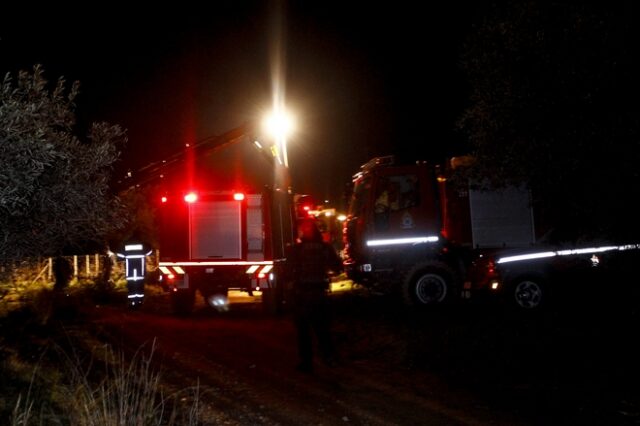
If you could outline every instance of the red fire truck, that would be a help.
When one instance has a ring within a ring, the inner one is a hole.
[[[345,270],[352,280],[366,287],[374,288],[384,293],[398,293],[407,304],[418,306],[434,305],[454,300],[460,296],[471,260],[484,250],[528,247],[535,242],[534,226],[528,191],[512,189],[501,191],[475,191],[467,186],[448,185],[446,169],[425,162],[401,163],[391,156],[375,158],[363,165],[354,178],[353,193],[343,231],[345,250]]]
[[[170,291],[174,312],[187,313],[193,309],[196,296],[200,294],[209,305],[220,310],[227,309],[227,295],[229,290],[239,290],[251,294],[260,290],[265,307],[272,311],[278,309],[282,296],[280,278],[286,247],[294,241],[296,221],[292,195],[287,187],[282,187],[277,173],[285,173],[270,153],[262,148],[253,138],[252,127],[247,125],[187,148],[184,152],[144,170],[149,180],[155,179],[158,196],[157,222],[160,280],[165,289]]]

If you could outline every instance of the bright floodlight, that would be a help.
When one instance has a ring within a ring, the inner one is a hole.
[[[294,131],[294,122],[291,116],[287,114],[284,108],[278,105],[274,108],[274,112],[264,118],[263,125],[264,129],[274,140],[274,146],[276,150],[276,156],[281,164],[284,164],[285,168],[288,168],[287,141],[287,137]]]
[[[293,131],[294,127],[293,120],[291,116],[284,112],[278,112],[270,114],[266,117],[263,124],[267,132],[273,137],[277,139],[285,138]]]

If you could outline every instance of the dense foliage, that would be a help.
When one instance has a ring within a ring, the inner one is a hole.
[[[472,90],[471,104],[460,121],[460,126],[469,136],[476,160],[474,176],[497,185],[523,182],[531,188],[535,205],[549,228],[556,228],[567,239],[601,236],[629,239],[640,235],[633,206],[640,190],[640,107],[637,101],[640,90],[638,54],[640,38],[630,5],[622,3],[593,6],[576,2],[544,2],[527,0],[497,4],[476,27],[466,46],[463,62]]]
[[[21,71],[14,80],[8,73],[0,84],[0,264],[32,256],[48,256],[61,254],[65,250],[79,251],[90,246],[94,249],[102,244],[107,234],[121,226],[120,203],[110,192],[109,183],[112,167],[119,155],[117,146],[126,140],[125,132],[118,126],[104,123],[93,123],[84,139],[76,136],[75,100],[79,86],[76,81],[68,90],[62,77],[52,88],[44,77],[42,67],[36,66],[32,72]]]

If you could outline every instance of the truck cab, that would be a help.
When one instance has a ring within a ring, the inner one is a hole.
[[[375,158],[362,166],[360,172],[353,176],[353,194],[343,232],[345,251],[345,270],[351,279],[366,286],[373,287],[386,293],[398,292],[403,300],[412,305],[429,305],[453,299],[461,283],[461,264],[457,259],[457,251],[443,234],[442,208],[435,169],[425,162],[402,165],[396,163],[392,156]]]

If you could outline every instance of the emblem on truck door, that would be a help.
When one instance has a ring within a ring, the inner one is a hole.
[[[414,228],[415,226],[413,218],[409,212],[405,212],[402,217],[402,227],[403,229],[407,229]]]

